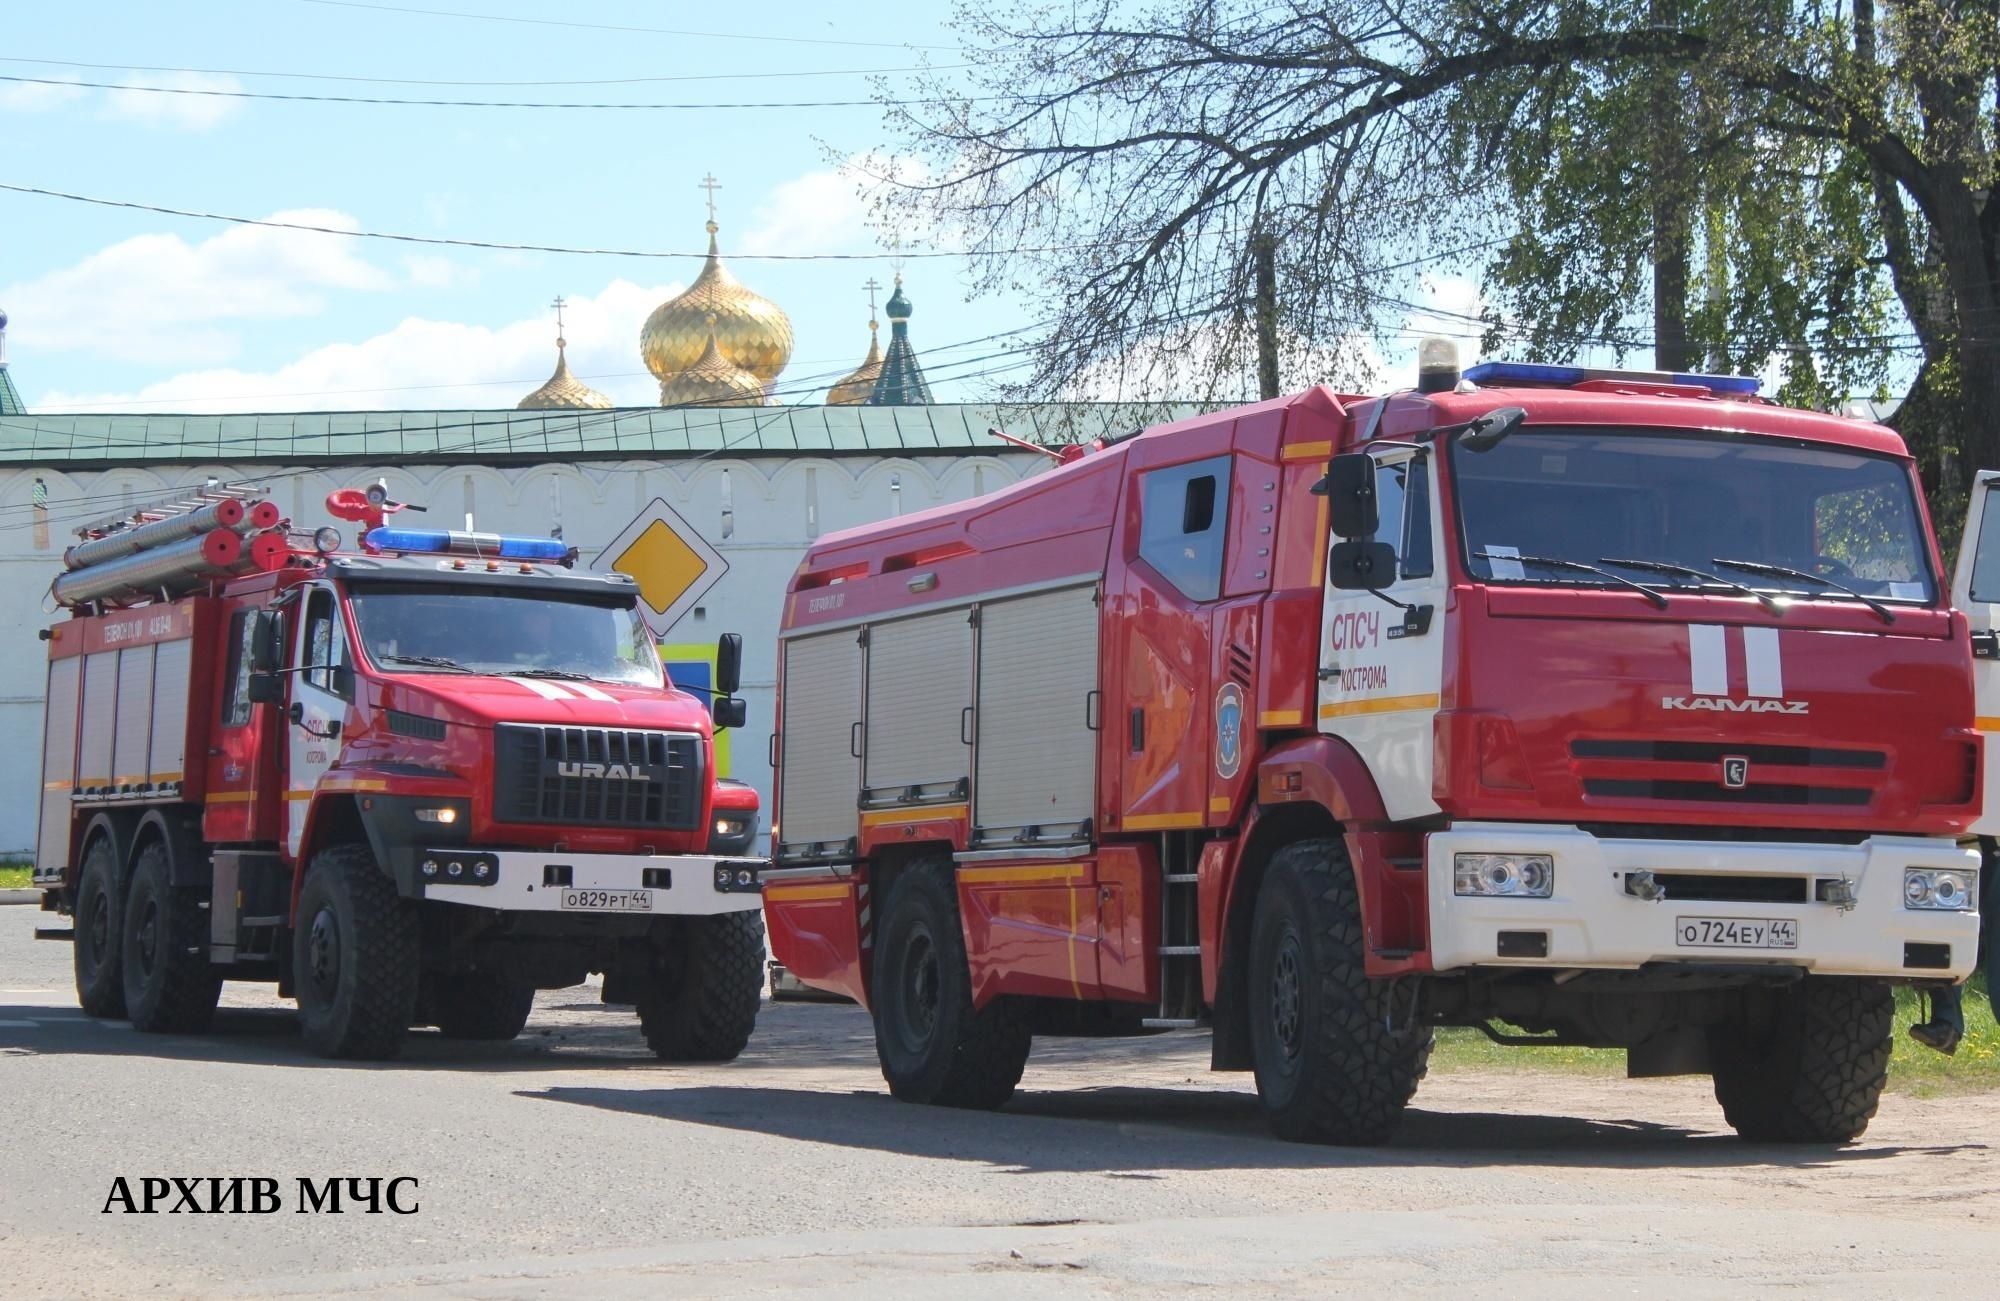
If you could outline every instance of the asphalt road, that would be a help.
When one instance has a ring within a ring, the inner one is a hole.
[[[880,1085],[866,1019],[853,1007],[768,1005],[749,1054],[730,1067],[665,1067],[644,1054],[630,1013],[602,1009],[584,989],[545,994],[524,1038],[511,1045],[458,1046],[421,1032],[393,1065],[331,1065],[304,1056],[290,1010],[256,986],[228,986],[215,1029],[204,1037],[154,1037],[82,1017],[72,1002],[66,945],[30,941],[34,910],[0,907],[0,1087],[10,1126],[0,1153],[0,1294],[17,1295],[771,1296],[1137,1296],[1204,1291],[1239,1296],[1376,1292],[1557,1297],[1674,1291],[1689,1295],[1991,1293],[1987,1263],[2000,1247],[2000,1095],[1923,1100],[1892,1095],[1864,1143],[1837,1151],[1746,1146],[1724,1132],[1704,1080],[1633,1083],[1534,1071],[1432,1076],[1393,1146],[1369,1152],[1298,1148],[1265,1136],[1245,1077],[1208,1075],[1202,1038],[1039,1042],[1020,1095],[1000,1114],[961,1113],[895,1104]],[[284,1211],[270,1216],[101,1213],[118,1177],[271,1177],[282,1190]],[[296,1179],[415,1177],[420,1210],[410,1216],[296,1213]]]

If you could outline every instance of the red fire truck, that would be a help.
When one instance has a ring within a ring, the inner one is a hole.
[[[1429,347],[1417,389],[1374,399],[1320,389],[1062,452],[1054,470],[979,499],[821,538],[797,570],[783,611],[777,793],[765,904],[774,957],[805,983],[852,996],[872,1009],[880,1065],[896,1097],[988,1108],[1011,1096],[1035,1036],[1210,1026],[1215,1069],[1252,1071],[1269,1123],[1288,1139],[1365,1144],[1388,1136],[1424,1074],[1435,1026],[1477,1027],[1504,1043],[1624,1047],[1630,1075],[1709,1074],[1728,1123],[1753,1140],[1846,1141],[1864,1130],[1884,1084],[1897,982],[1934,991],[1928,1042],[1953,1047],[1957,988],[1976,962],[1978,855],[1956,843],[1981,807],[1969,626],[1948,600],[1913,462],[1889,429],[1758,401],[1752,379],[1491,363],[1466,370]]]
[[[636,608],[636,586],[623,575],[575,572],[574,550],[558,540],[386,527],[384,516],[400,508],[379,487],[330,496],[329,512],[363,526],[363,549],[345,554],[333,528],[297,535],[256,495],[226,489],[86,531],[53,590],[70,615],[51,628],[40,828],[34,876],[46,910],[72,915],[76,985],[83,1009],[152,1031],[197,1031],[211,1019],[223,979],[269,980],[298,1001],[307,1045],[322,1056],[390,1057],[413,1024],[432,1024],[452,1038],[511,1039],[524,1027],[536,989],[570,986],[603,971],[605,1002],[635,1003],[648,1044],[663,1059],[729,1060],[753,1029],[764,974],[753,790],[717,787],[712,730],[742,723],[739,638],[722,639],[711,706],[673,688]]]

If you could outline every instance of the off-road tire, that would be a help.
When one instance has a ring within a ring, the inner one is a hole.
[[[532,986],[508,980],[497,973],[484,971],[436,973],[427,978],[427,995],[420,1019],[437,1027],[444,1038],[480,1041],[509,1041],[519,1036],[532,1010],[535,992]]]
[[[1390,1030],[1387,986],[1365,976],[1364,938],[1357,886],[1344,844],[1336,838],[1300,840],[1276,852],[1263,879],[1254,914],[1246,985],[1254,1072],[1260,1101],[1269,1126],[1281,1139],[1325,1144],[1370,1145],[1388,1140],[1427,1069],[1432,1033],[1420,1025]]]
[[[336,845],[313,856],[300,896],[293,939],[294,982],[305,1043],[314,1053],[329,1058],[386,1059],[397,1055],[414,1014],[419,984],[419,923],[415,904],[399,897],[391,879],[380,870],[366,845]]]
[[[1032,1045],[1031,1031],[1005,997],[974,1010],[971,982],[950,860],[939,856],[911,863],[893,882],[875,934],[872,988],[872,1013],[879,1064],[893,1096],[906,1101],[970,1109],[994,1109],[1008,1101],[1018,1084]]]
[[[683,1062],[727,1062],[741,1054],[753,1031],[760,1006],[765,952],[763,917],[758,909],[679,919],[671,946],[658,955],[653,969],[640,983],[635,1007],[648,1045],[660,1060]]]
[[[115,850],[109,836],[95,836],[84,856],[74,905],[73,968],[79,1006],[89,1017],[116,1018],[127,1014],[121,966],[123,901]]]
[[[133,1027],[145,1033],[199,1033],[212,1022],[222,983],[220,973],[209,961],[209,917],[198,891],[171,884],[170,849],[156,838],[139,853],[124,902],[121,960],[124,999]]]
[[[1763,1001],[1711,1032],[1714,1092],[1730,1124],[1746,1141],[1840,1144],[1859,1138],[1877,1111],[1892,1050],[1894,998],[1885,980],[1808,976],[1782,992],[1756,991],[1750,998]]]

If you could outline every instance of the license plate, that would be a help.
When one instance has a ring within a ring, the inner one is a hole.
[[[1676,937],[1678,946],[1749,949],[1796,949],[1798,945],[1798,923],[1790,919],[1765,919],[1682,917],[1676,920]]]
[[[561,894],[560,905],[563,910],[651,912],[652,908],[652,891],[642,890],[564,889]]]

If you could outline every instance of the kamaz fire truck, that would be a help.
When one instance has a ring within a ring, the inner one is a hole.
[[[1729,1124],[1751,1140],[1848,1141],[1874,1114],[1889,1060],[1895,983],[1930,988],[1937,1010],[1922,1037],[1952,1047],[1958,985],[1976,963],[1979,855],[1957,843],[1981,807],[1968,620],[1950,606],[1913,462],[1890,429],[1759,401],[1756,380],[1489,362],[1461,373],[1449,350],[1427,347],[1417,389],[1375,398],[1320,389],[1059,452],[1060,466],[989,496],[821,538],[796,570],[783,613],[774,856],[764,898],[774,957],[799,979],[870,1007],[881,1068],[896,1097],[968,1108],[999,1106],[1017,1085],[1034,1036],[1211,1027],[1214,1068],[1252,1071],[1268,1122],[1287,1139],[1366,1144],[1388,1136],[1424,1074],[1435,1026],[1477,1027],[1502,1042],[1625,1048],[1630,1075],[1708,1074]]]
[[[379,487],[333,493],[329,513],[361,525],[362,549],[344,553],[336,530],[295,534],[256,493],[228,488],[83,531],[52,591],[70,615],[50,629],[40,828],[34,876],[46,910],[72,915],[76,987],[83,1010],[152,1031],[197,1031],[210,1021],[223,979],[269,980],[298,1001],[306,1044],[322,1056],[376,1058],[395,1054],[410,1026],[430,1023],[452,1038],[510,1040],[524,1027],[536,988],[566,987],[603,971],[605,1002],[635,1004],[648,1044],[666,1060],[729,1060],[741,1050],[757,1017],[764,961],[757,877],[755,792],[714,778],[713,729],[742,723],[739,638],[721,640],[713,701],[706,706],[668,682],[626,576],[574,571],[574,550],[558,540],[388,527],[385,516],[401,508]]]

